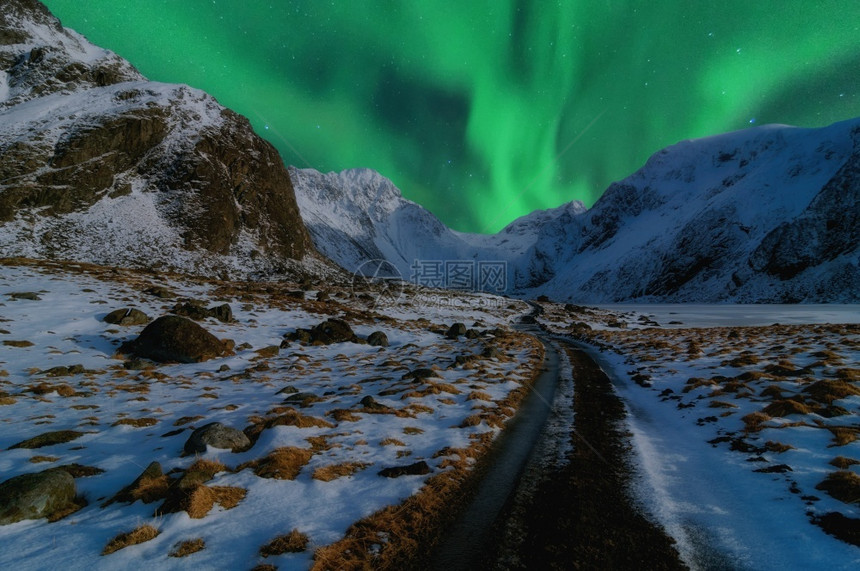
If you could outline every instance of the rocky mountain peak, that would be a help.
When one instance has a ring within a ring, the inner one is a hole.
[[[76,32],[63,28],[59,20],[51,14],[42,3],[32,0],[5,0],[0,15],[0,84],[0,107],[6,107],[49,94],[77,89],[110,85],[126,81],[139,81],[145,79],[131,64],[110,51],[94,46]]]
[[[148,82],[133,66],[112,52],[92,45],[83,36],[64,28],[41,3],[27,0],[4,1],[0,18],[0,252],[8,256],[59,257],[117,265],[159,265],[203,272],[271,272],[314,251],[301,219],[288,172],[274,147],[256,135],[246,118],[226,109],[206,93],[186,86]]]

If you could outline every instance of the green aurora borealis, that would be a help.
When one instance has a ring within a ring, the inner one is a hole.
[[[371,0],[45,0],[45,4],[69,27],[130,60],[151,80],[191,84],[216,96],[221,103],[249,117],[258,132],[277,146],[286,163],[325,171],[368,166],[391,178],[407,197],[426,206],[450,226],[463,231],[491,232],[533,209],[553,207],[576,198],[590,206],[610,183],[633,172],[656,150],[679,141],[769,123],[820,126],[860,115],[860,3],[856,0],[812,0],[693,2],[645,1]]]

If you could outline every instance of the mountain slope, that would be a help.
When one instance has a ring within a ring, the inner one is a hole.
[[[572,221],[556,221],[543,228],[533,255],[551,259],[552,275],[536,287],[544,294],[584,301],[706,301],[770,302],[857,301],[860,282],[858,263],[860,184],[860,119],[817,129],[769,126],[677,144],[654,155],[641,169],[623,181],[612,185],[590,211]],[[567,237],[560,249],[558,235]]]
[[[406,278],[413,260],[500,260],[508,263],[508,293],[533,296],[544,294],[559,300],[591,303],[627,301],[752,302],[860,302],[858,247],[860,243],[860,119],[819,129],[767,126],[681,143],[658,152],[635,174],[609,187],[601,199],[587,212],[577,201],[549,211],[535,212],[514,222],[498,234],[489,236],[456,233],[423,208],[402,198],[391,182],[370,171],[321,174],[311,170],[291,170],[300,207],[318,248],[350,271],[368,259],[381,258],[392,262]]]
[[[191,87],[148,82],[127,62],[66,29],[40,3],[26,0],[7,0],[0,18],[0,254],[7,256],[54,257],[117,265],[157,265],[209,273],[224,270],[241,273],[276,271],[314,251],[301,220],[288,173],[275,149],[256,135],[246,119],[220,106],[212,97]]]
[[[290,172],[303,219],[318,250],[349,271],[354,271],[370,260],[385,260],[393,264],[406,280],[415,274],[415,262],[447,261],[452,262],[503,262],[508,264],[512,278],[514,268],[525,263],[522,259],[537,240],[539,227],[547,221],[569,217],[586,211],[582,203],[576,201],[548,211],[539,211],[516,220],[494,236],[456,232],[448,228],[434,215],[423,207],[402,197],[401,193],[390,180],[369,169],[356,169],[324,174],[312,169],[298,169],[291,167]]]

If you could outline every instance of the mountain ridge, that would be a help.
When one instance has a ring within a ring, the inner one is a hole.
[[[325,178],[330,192],[342,197],[338,210],[349,218],[368,201],[366,187],[387,187],[386,210],[359,233],[330,216],[323,231],[308,223],[318,248],[350,271],[371,257],[381,257],[395,265],[406,278],[413,260],[439,259],[456,260],[502,260],[508,265],[509,293],[519,296],[546,295],[565,302],[600,303],[627,301],[670,302],[860,302],[860,275],[857,246],[860,239],[860,118],[817,129],[770,125],[693,140],[682,141],[655,153],[638,171],[611,186],[590,210],[575,202],[523,216],[495,235],[476,235],[449,230],[433,214],[403,198],[392,200],[393,184],[379,174],[375,182],[365,170],[360,178],[348,171],[324,175],[307,170],[290,169],[304,218],[323,220],[326,207],[314,185]],[[324,234],[353,242],[354,250],[368,255],[341,256]],[[393,244],[393,252],[369,244]],[[410,235],[403,218],[415,225]],[[349,207],[343,200],[357,196]]]
[[[256,135],[247,119],[221,106],[212,96],[191,87],[147,81],[133,66],[112,52],[92,45],[82,36],[66,28],[40,3],[28,0],[8,0],[0,17],[0,225],[0,250],[7,256],[62,258],[112,265],[151,266],[218,275],[265,275],[303,266],[325,266],[316,253],[299,214],[288,172],[274,147]]]

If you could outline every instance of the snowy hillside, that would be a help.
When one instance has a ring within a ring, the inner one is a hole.
[[[551,275],[536,290],[554,297],[590,302],[602,302],[638,299],[645,301],[735,301],[744,302],[859,301],[858,245],[860,238],[860,119],[817,129],[769,126],[676,144],[656,154],[637,173],[611,186],[589,212],[571,221],[556,221],[543,227],[534,255],[550,260]]]
[[[402,277],[408,280],[416,274],[415,262],[504,262],[509,268],[509,280],[514,279],[513,268],[529,263],[523,260],[538,239],[538,229],[548,221],[567,219],[586,211],[581,202],[575,201],[552,210],[538,211],[516,220],[495,235],[468,234],[451,230],[425,208],[404,198],[391,181],[372,170],[360,169],[324,174],[312,169],[298,169],[291,167],[290,172],[301,214],[318,250],[349,271],[356,271],[368,260],[386,260],[395,266]]]
[[[274,148],[255,134],[246,119],[220,106],[212,96],[191,87],[148,82],[129,63],[65,28],[39,2],[8,0],[0,14],[0,255],[66,259],[129,266],[150,266],[230,275],[280,271],[314,252],[300,218],[286,169]]]
[[[291,171],[302,213],[318,248],[350,271],[368,259],[382,257],[394,263],[405,276],[413,260],[502,260],[508,263],[510,293],[586,303],[626,301],[769,302],[852,302],[860,300],[860,268],[857,263],[860,233],[860,119],[818,129],[766,126],[708,138],[683,142],[656,153],[638,172],[611,186],[588,212],[577,202],[521,218],[494,236],[454,233],[423,208],[402,198],[391,182],[367,170],[323,175],[310,170]]]

